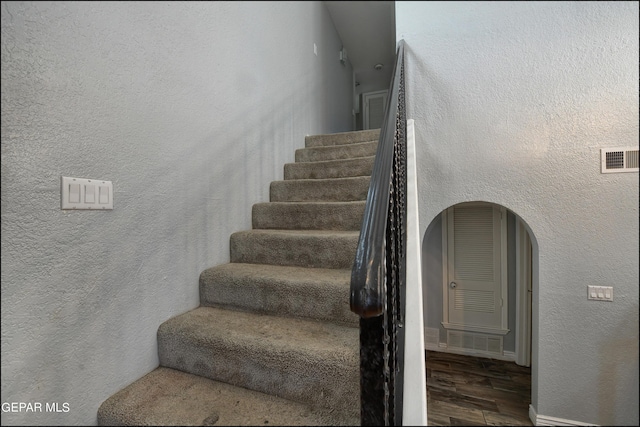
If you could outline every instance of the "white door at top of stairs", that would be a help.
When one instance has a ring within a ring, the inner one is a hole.
[[[363,100],[363,126],[365,130],[370,129],[376,129],[381,128],[384,120],[384,115],[387,102],[388,90],[380,91],[364,93],[362,94]]]

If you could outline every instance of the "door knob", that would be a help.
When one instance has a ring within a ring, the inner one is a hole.
[[[452,281],[449,286],[450,286],[451,290],[452,289],[456,288],[457,284],[456,283]]]

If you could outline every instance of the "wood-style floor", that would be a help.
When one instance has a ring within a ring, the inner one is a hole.
[[[511,362],[431,351],[426,351],[427,388],[427,406],[428,426],[470,426],[489,425],[532,426],[528,413],[531,396],[531,375],[530,368],[523,367]]]

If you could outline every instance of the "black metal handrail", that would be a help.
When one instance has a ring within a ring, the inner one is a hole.
[[[404,41],[400,40],[398,47],[385,113],[385,119],[382,125],[355,258],[351,276],[350,301],[351,310],[360,316],[361,425],[401,425],[402,415],[402,387],[404,347],[403,321],[404,317],[406,216],[406,119],[404,85]]]

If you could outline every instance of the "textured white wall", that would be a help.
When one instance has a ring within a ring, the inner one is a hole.
[[[539,272],[534,297],[533,407],[541,415],[604,425],[638,425],[638,246],[638,174],[600,174],[600,148],[638,145],[638,2],[396,2],[397,38],[407,42],[408,117],[415,119],[418,156],[421,226],[425,229],[442,210],[459,202],[481,200],[502,204],[523,218],[534,233]],[[614,302],[587,301],[588,284],[614,286]]]
[[[294,161],[294,150],[304,145],[304,135],[352,130],[352,66],[342,66],[338,59],[341,42],[323,2],[2,2],[2,402],[68,402],[68,413],[2,413],[2,424],[95,425],[96,411],[104,399],[158,366],[156,332],[160,322],[198,306],[198,276],[205,268],[229,261],[229,237],[232,232],[250,228],[251,204],[268,200],[268,183],[283,176],[283,163]],[[60,210],[60,176],[112,180],[115,194],[113,212]]]

